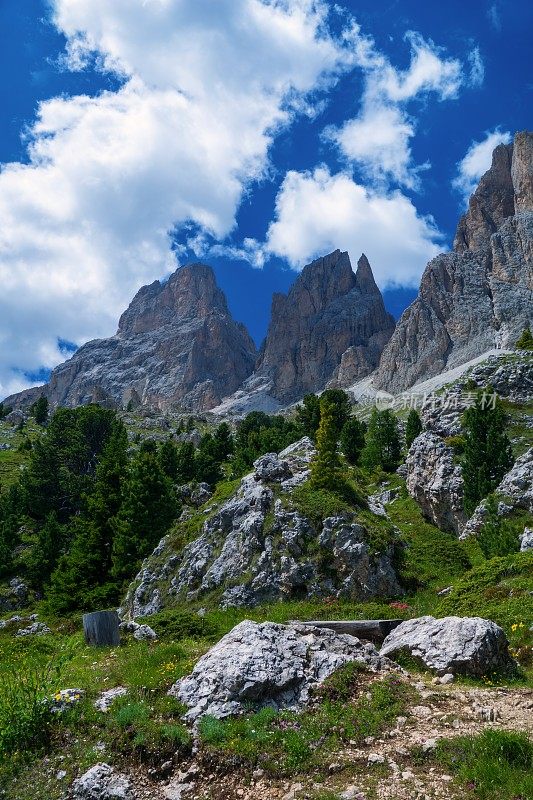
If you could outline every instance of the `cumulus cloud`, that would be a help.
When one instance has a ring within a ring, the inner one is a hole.
[[[95,336],[111,334],[120,312],[139,285],[170,271],[175,265],[169,246],[168,231],[191,223],[220,240],[234,227],[236,210],[249,182],[263,178],[268,168],[268,149],[277,131],[297,113],[312,113],[320,99],[315,96],[353,63],[354,30],[338,40],[326,31],[327,2],[309,0],[112,0],[55,0],[53,20],[68,39],[63,61],[69,69],[98,68],[121,76],[121,89],[96,96],[57,97],[41,104],[29,135],[28,163],[5,164],[0,173],[0,283],[0,396],[25,385],[23,373],[53,366],[64,358],[57,337],[78,343]]]
[[[373,41],[367,38],[364,50],[359,49],[356,55],[358,64],[365,72],[365,83],[359,114],[340,127],[326,129],[325,136],[336,143],[345,159],[359,167],[365,177],[378,185],[385,186],[391,182],[412,189],[419,188],[419,171],[428,168],[429,164],[413,165],[410,142],[416,131],[415,119],[408,113],[407,104],[415,100],[423,100],[433,93],[440,102],[456,98],[463,84],[479,85],[483,78],[483,65],[479,51],[475,48],[470,54],[471,67],[468,73],[458,59],[448,57],[432,41],[423,39],[418,33],[410,31],[404,36],[411,49],[410,65],[404,70],[395,68],[386,57],[377,50]]]
[[[326,167],[322,166],[311,172],[288,171],[276,201],[276,218],[270,226],[267,239],[267,251],[287,259],[297,269],[317,256],[337,248],[348,250],[353,260],[357,259],[361,252],[365,252],[372,266],[377,282],[382,288],[399,284],[415,286],[427,261],[439,252],[439,234],[433,219],[419,215],[411,201],[399,191],[385,196],[373,192],[355,182],[350,175],[343,173],[332,175]]]
[[[485,138],[480,141],[473,141],[463,159],[457,165],[457,174],[451,184],[462,194],[464,203],[467,207],[469,198],[474,191],[481,177],[491,167],[492,153],[496,146],[500,144],[508,144],[512,138],[511,133],[497,129],[485,132]]]

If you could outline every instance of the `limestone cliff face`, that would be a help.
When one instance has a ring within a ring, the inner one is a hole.
[[[492,166],[483,177],[469,204],[469,209],[459,222],[452,252],[438,256],[429,263],[422,277],[419,296],[403,314],[390,341],[384,351],[374,381],[376,388],[399,392],[420,381],[465,362],[494,347],[511,347],[527,324],[533,324],[533,133],[524,132],[516,135],[513,144],[497,146],[493,154]]]
[[[256,374],[270,378],[270,395],[285,403],[300,399],[305,393],[321,390],[330,382],[340,385],[347,385],[370,373],[376,366],[383,348],[394,330],[394,319],[386,312],[380,291],[376,285],[366,255],[361,255],[355,275],[347,252],[336,251],[311,263],[304,268],[287,295],[277,294],[273,297],[271,323],[257,365]]]
[[[252,371],[256,357],[255,345],[243,325],[236,323],[229,312],[224,294],[218,287],[211,268],[200,263],[179,268],[164,285],[158,281],[141,288],[121,318],[116,335],[110,338],[88,342],[67,361],[56,368],[44,390],[52,405],[74,406],[93,401],[119,407],[132,400],[164,410],[175,407],[197,411],[209,409],[219,403],[222,397],[234,391]]]

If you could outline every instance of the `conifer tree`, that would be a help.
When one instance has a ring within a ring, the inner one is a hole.
[[[303,399],[302,404],[297,407],[296,414],[296,421],[300,426],[303,434],[315,441],[316,436],[320,423],[321,412],[320,411],[320,398],[315,394],[306,394]]]
[[[333,405],[333,415],[337,438],[339,438],[343,427],[350,417],[351,411],[351,402],[348,393],[341,389],[325,389],[320,398],[320,402],[325,401]]]
[[[338,436],[335,404],[326,398],[321,400],[320,406],[321,410],[321,417],[316,439],[316,454],[311,463],[310,483],[313,488],[333,491],[337,490],[342,479],[341,472],[341,465],[338,452]]]
[[[355,417],[350,417],[345,423],[341,432],[340,442],[342,451],[346,459],[350,464],[355,465],[359,462],[365,443],[365,437],[366,425]]]
[[[368,467],[372,468],[379,467],[388,472],[394,471],[399,466],[401,455],[401,445],[397,421],[390,409],[380,410],[373,408],[366,437],[366,444],[362,456],[363,463]]]
[[[222,478],[221,464],[223,459],[220,456],[219,448],[213,436],[209,432],[202,437],[196,453],[195,460],[195,479],[200,482],[205,482],[213,486]]]
[[[214,440],[218,456],[221,462],[225,461],[234,451],[234,441],[230,426],[226,422],[222,422],[217,428],[214,434]]]
[[[485,393],[479,391],[473,405],[465,411],[463,418],[464,436],[464,448],[462,460],[462,468],[464,484],[464,510],[470,515],[482,499],[494,490],[513,463],[511,444],[506,432],[506,416],[499,399],[493,401],[489,388]]]
[[[64,542],[64,528],[59,524],[56,512],[52,511],[34,536],[26,543],[30,545],[27,550],[26,567],[29,580],[34,587],[42,590],[48,583],[53,571],[61,556]]]
[[[422,431],[422,424],[419,413],[415,409],[411,409],[407,419],[405,433],[405,437],[406,447],[409,449],[414,440]]]
[[[165,475],[173,481],[177,481],[178,469],[178,449],[172,440],[169,437],[161,446],[159,450],[159,463]]]
[[[72,542],[69,550],[61,559],[52,577],[49,593],[50,603],[56,610],[61,612],[76,608],[87,608],[98,595],[106,604],[117,599],[117,585],[111,576],[114,529],[114,519],[120,510],[122,501],[122,491],[127,469],[127,434],[123,424],[117,421],[97,466],[94,490],[87,500],[85,513],[72,519],[69,530]]]
[[[114,537],[112,551],[112,574],[119,582],[128,579],[137,571],[143,558],[147,556],[167,531],[178,512],[178,505],[171,482],[161,469],[156,453],[149,447],[141,447],[132,463],[123,488],[123,501],[119,512],[112,522]]]
[[[193,480],[195,476],[195,448],[193,442],[183,442],[179,447],[177,451],[176,474],[176,482],[179,484],[184,484]]]
[[[526,350],[533,350],[533,335],[529,326],[527,326],[523,331],[520,337],[516,343],[516,348]]]
[[[49,403],[47,398],[43,395],[42,395],[30,406],[30,410],[33,415],[35,420],[37,424],[42,425],[47,421],[49,408]]]

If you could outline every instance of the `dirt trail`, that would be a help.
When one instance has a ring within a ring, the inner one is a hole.
[[[238,772],[222,775],[200,769],[194,761],[183,767],[183,772],[174,774],[166,784],[152,782],[144,772],[134,776],[139,800],[301,800],[315,797],[320,792],[330,791],[347,800],[463,800],[465,788],[458,785],[439,767],[419,766],[409,754],[413,747],[432,748],[438,739],[462,735],[475,735],[490,727],[533,733],[533,690],[525,688],[488,687],[482,688],[451,684],[445,686],[432,684],[429,680],[414,682],[419,697],[406,716],[398,718],[396,726],[379,738],[369,737],[363,746],[348,745],[332,756],[327,778],[311,775],[292,780],[272,779],[257,769],[252,776]]]

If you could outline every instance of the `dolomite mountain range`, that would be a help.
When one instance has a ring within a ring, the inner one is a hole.
[[[500,145],[494,150],[491,167],[481,179],[464,216],[459,221],[452,251],[430,260],[423,274],[418,296],[396,323],[386,310],[366,255],[361,255],[354,273],[348,253],[337,250],[306,265],[287,294],[274,294],[268,332],[259,352],[244,325],[235,321],[210,266],[195,263],[178,268],[166,282],[157,281],[140,289],[120,319],[115,336],[86,343],[71,358],[53,370],[48,383],[6,398],[6,405],[23,409],[43,393],[54,407],[99,402],[114,407],[143,405],[161,410],[240,412],[255,409],[276,410],[328,386],[352,387],[365,378],[373,389],[395,394],[496,348],[511,348],[526,325],[533,325],[533,132],[520,132],[509,145]]]

